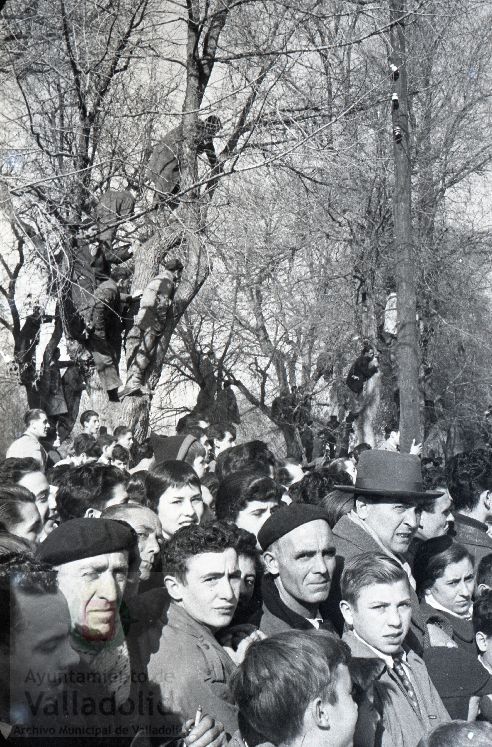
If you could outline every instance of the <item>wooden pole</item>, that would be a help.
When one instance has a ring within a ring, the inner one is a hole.
[[[400,407],[400,447],[402,452],[409,452],[413,438],[420,442],[419,383],[419,353],[416,314],[416,297],[415,264],[412,231],[411,200],[411,165],[408,106],[407,63],[405,33],[405,0],[389,0],[391,29],[390,34],[391,51],[390,62],[393,83],[392,114],[394,165],[393,217],[394,221],[394,253],[397,272],[397,297],[398,319],[397,355],[398,367]]]

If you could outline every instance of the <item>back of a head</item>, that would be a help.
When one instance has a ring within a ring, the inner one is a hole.
[[[132,432],[132,430],[129,426],[123,425],[119,425],[114,429],[113,434],[114,438],[117,440],[122,437],[126,435],[128,433]]]
[[[11,629],[16,625],[15,614],[16,603],[15,596],[11,591],[18,591],[31,595],[55,594],[58,590],[58,586],[56,578],[56,572],[48,565],[32,558],[29,553],[21,554],[17,554],[0,557],[0,649],[4,646],[8,648],[10,644],[9,635]]]
[[[236,427],[232,424],[224,422],[217,422],[209,425],[206,432],[209,438],[213,441],[217,439],[218,440],[222,441],[225,437],[227,433],[231,434],[235,441],[237,434]]]
[[[0,530],[0,563],[6,558],[15,555],[21,555],[34,556],[35,546],[25,538],[12,534],[8,531]]]
[[[439,725],[427,736],[420,740],[418,747],[490,747],[492,744],[492,725],[484,721],[466,722],[468,721],[452,721],[452,722]]]
[[[187,429],[191,427],[200,427],[198,420],[194,415],[188,414],[178,420],[176,427],[176,433],[179,435],[185,435],[188,431]]]
[[[11,483],[16,483],[26,475],[35,472],[39,472],[41,469],[39,462],[37,460],[30,457],[20,458],[10,457],[0,461],[0,484]]]
[[[145,480],[146,498],[146,505],[156,512],[158,511],[159,500],[162,494],[169,488],[179,488],[187,486],[195,487],[199,491],[201,491],[200,481],[197,475],[191,466],[183,461],[171,460],[157,464],[148,472]]]
[[[83,453],[88,458],[98,459],[102,453],[102,449],[95,437],[85,433],[82,433],[75,437],[73,444],[73,449],[75,456],[81,456]]]
[[[449,460],[446,466],[446,474],[448,490],[453,500],[456,511],[473,511],[479,503],[480,495],[485,491],[492,489],[492,474],[489,457],[484,450],[477,450],[465,452],[456,455]]]
[[[227,450],[218,455],[216,462],[216,471],[217,475],[222,482],[228,475],[241,470],[254,468],[262,470],[269,476],[276,465],[276,460],[274,455],[263,441],[255,440],[238,445]]]
[[[88,508],[95,508],[101,510],[111,494],[112,490],[116,485],[125,483],[125,474],[120,470],[113,466],[97,463],[90,463],[72,469],[67,473],[65,482],[60,486],[56,496],[56,500],[59,518],[62,523],[72,519],[84,517]]]
[[[476,588],[480,594],[480,587],[488,587],[492,589],[492,553],[491,553],[481,558],[480,562],[479,562],[476,574]]]
[[[239,723],[242,736],[251,744],[268,741],[274,744],[290,743],[302,733],[305,713],[310,703],[318,697],[333,704],[337,701],[336,689],[338,678],[338,668],[342,665],[347,666],[350,660],[350,652],[346,644],[334,635],[324,631],[317,631],[317,636],[310,632],[290,630],[251,644],[243,661],[233,674],[230,683],[230,688],[239,709]]]
[[[473,624],[475,633],[482,633],[488,637],[492,636],[492,590],[486,590],[475,602],[473,608]]]
[[[147,493],[146,490],[146,483],[147,471],[141,470],[140,471],[131,473],[128,479],[126,487],[127,487],[128,498],[129,502],[135,502],[146,506]]]
[[[275,501],[280,504],[282,491],[279,485],[270,477],[256,471],[244,469],[243,470],[229,474],[219,485],[216,497],[215,509],[217,518],[234,522],[240,511],[244,509],[250,501]]]

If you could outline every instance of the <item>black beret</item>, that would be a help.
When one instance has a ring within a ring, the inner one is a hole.
[[[135,542],[135,533],[129,525],[122,521],[100,518],[76,518],[68,521],[55,528],[37,548],[36,553],[39,560],[56,566],[83,558],[91,557],[107,553],[127,550],[132,552]]]
[[[293,503],[289,505],[283,505],[278,508],[273,510],[270,516],[260,530],[258,534],[258,541],[263,551],[267,549],[270,545],[294,529],[307,523],[318,520],[329,521],[325,511],[317,506],[306,504]]]

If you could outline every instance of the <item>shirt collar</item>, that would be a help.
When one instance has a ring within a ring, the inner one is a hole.
[[[425,596],[425,602],[430,606],[437,610],[443,611],[444,612],[459,619],[471,620],[473,607],[471,604],[468,614],[464,617],[455,613],[441,605],[433,596],[429,591]]]
[[[388,669],[392,670],[394,667],[394,661],[393,656],[385,654],[378,650],[373,647],[360,637],[354,630],[353,632],[354,636],[368,648],[380,659],[384,661]],[[407,658],[406,652],[402,649],[398,654],[398,657],[402,659],[405,663]]]

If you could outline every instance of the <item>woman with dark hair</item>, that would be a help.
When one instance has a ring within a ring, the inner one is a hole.
[[[417,586],[417,593],[421,602],[421,609],[427,625],[427,647],[447,645],[457,645],[476,659],[475,637],[471,620],[474,585],[474,575],[473,558],[465,547],[454,542],[451,537],[444,535],[424,542],[419,548],[415,557],[413,571]]]

